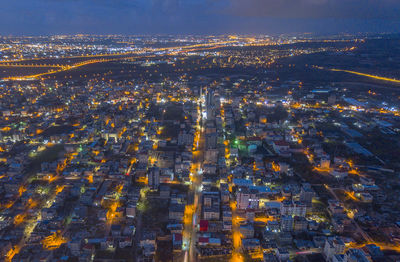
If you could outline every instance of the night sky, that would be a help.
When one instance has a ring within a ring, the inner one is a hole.
[[[70,34],[81,33],[106,34],[110,33],[121,34],[209,34],[232,33],[257,33],[268,34],[306,32],[324,33],[328,34],[340,32],[400,32],[400,0],[0,0],[0,35]]]

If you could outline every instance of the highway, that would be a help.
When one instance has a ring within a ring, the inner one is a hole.
[[[37,74],[21,76],[16,76],[3,78],[3,80],[24,80],[37,79],[43,76],[49,75],[53,74],[67,71],[81,67],[86,65],[98,63],[105,62],[115,61],[117,59],[99,59],[97,60],[89,60],[68,66],[64,66],[59,69],[54,69],[50,70],[47,72]]]
[[[338,72],[344,72],[357,75],[366,77],[371,78],[377,80],[388,81],[386,82],[400,83],[400,80],[399,80],[392,78],[383,77],[369,74],[367,74],[359,72],[347,70],[335,69],[330,69],[331,71]]]
[[[385,77],[374,75],[349,70],[337,69],[326,69],[326,70],[332,71],[335,72],[343,72],[356,75],[365,77],[370,78],[376,80],[384,81],[389,82],[400,84],[400,80],[392,78]],[[325,67],[318,67],[318,66],[314,68],[325,70]]]
[[[142,58],[151,54],[156,55],[161,52],[165,55],[174,55],[206,49],[210,50],[229,45],[237,44],[239,42],[235,40],[236,41],[228,41],[212,42],[201,44],[182,46],[158,48],[148,48],[130,52],[110,54],[92,55],[88,55],[65,57],[59,59],[70,58],[88,58],[89,60],[82,61],[74,64],[58,66],[48,71],[43,73],[26,75],[5,77],[1,80],[10,80],[17,81],[39,79],[44,76],[50,75],[75,69],[89,64],[100,63],[123,60],[134,58]],[[25,62],[34,60],[39,61],[47,58],[39,58],[37,59],[30,59],[8,60],[0,61],[0,66],[7,67],[28,67],[28,64],[17,64],[17,62]],[[29,67],[44,67],[44,64],[29,64]],[[95,58],[97,59],[90,59]]]

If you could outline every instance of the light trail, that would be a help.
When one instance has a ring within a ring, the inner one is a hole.
[[[107,62],[117,60],[115,59],[102,59],[98,60],[90,60],[82,62],[69,66],[65,66],[60,69],[56,70],[51,70],[47,72],[43,73],[30,75],[9,77],[3,78],[3,80],[24,80],[37,79],[43,76],[49,75],[53,74],[67,71],[81,67],[86,65],[103,62]]]
[[[373,79],[378,80],[395,83],[400,84],[400,80],[397,79],[384,77],[373,75],[360,72],[352,71],[348,70],[336,69],[328,69],[329,71],[338,72],[343,72],[352,74],[362,76]],[[325,69],[322,67],[315,67],[319,69]]]
[[[50,64],[49,65],[43,64],[16,64],[4,63],[0,63],[0,67],[14,67],[31,68],[62,68],[65,66]]]

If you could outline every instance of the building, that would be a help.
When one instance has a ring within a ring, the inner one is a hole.
[[[347,262],[368,262],[370,261],[367,257],[364,251],[359,249],[355,249],[351,248],[352,249],[347,250],[345,254],[345,260]]]
[[[297,232],[302,232],[307,231],[308,226],[308,222],[305,217],[295,216],[294,219],[294,231]]]
[[[242,234],[243,238],[253,238],[254,236],[254,228],[252,224],[246,224],[244,225],[240,225],[240,233]]]
[[[248,189],[247,187],[240,187],[237,193],[236,199],[237,201],[237,208],[240,209],[249,209],[247,208],[254,209],[258,209],[259,205],[259,199],[257,195],[257,191],[255,190]]]
[[[292,216],[290,215],[282,215],[281,218],[281,231],[288,232],[292,231],[293,229],[293,225],[294,221]]]
[[[345,245],[343,241],[340,237],[330,237],[326,239],[323,253],[327,260],[328,261],[332,261],[334,255],[339,254],[343,254],[345,250]]]
[[[216,149],[217,141],[217,133],[208,133],[208,135],[207,133],[205,137],[206,139],[206,149],[208,150],[212,149]]]
[[[160,168],[156,167],[153,167],[149,169],[148,176],[148,185],[153,189],[158,189],[158,188],[160,184]]]
[[[301,189],[299,199],[300,201],[306,205],[306,207],[311,207],[312,203],[312,200],[314,196],[314,192],[312,189],[310,184],[306,183],[303,183]]]
[[[285,215],[300,216],[304,217],[306,215],[307,207],[304,203],[300,201],[296,201],[294,202],[290,200],[284,200],[286,201],[282,201],[281,204],[280,211],[281,215]]]
[[[171,205],[169,209],[169,219],[171,220],[182,221],[184,215],[185,205],[183,204],[173,204],[175,205]]]
[[[220,211],[219,207],[204,207],[203,210],[203,218],[206,220],[219,220],[220,218]]]
[[[273,148],[277,154],[284,156],[286,156],[288,153],[290,149],[290,146],[288,142],[282,140],[278,140],[273,142]]]
[[[298,216],[305,217],[307,211],[307,207],[306,206],[303,202],[299,201],[295,201],[293,207],[293,214],[294,216]]]
[[[290,258],[290,254],[288,250],[284,248],[277,248],[275,252],[277,257],[278,257],[279,261],[284,262],[289,260]]]

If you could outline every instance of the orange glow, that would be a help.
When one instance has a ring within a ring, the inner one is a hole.
[[[32,209],[36,207],[38,204],[38,202],[34,200],[33,200],[31,197],[28,201],[26,208],[28,209]]]
[[[120,205],[119,201],[114,201],[109,207],[106,215],[108,223],[112,223],[112,221],[116,216],[116,211],[117,209]],[[119,194],[121,193],[123,188],[123,184],[118,184],[115,189],[115,191],[118,195]]]
[[[59,163],[57,167],[56,174],[57,172],[57,175],[61,174],[69,162],[73,159],[75,158],[73,157],[77,155],[77,153],[75,152],[73,153],[67,154],[66,157],[63,161],[64,162]]]
[[[347,173],[355,175],[362,176],[358,169],[354,166],[354,164],[352,160],[349,160],[345,162],[349,165],[349,166],[351,170]]]
[[[26,219],[27,215],[24,213],[20,214],[19,214],[14,217],[14,225],[18,226],[19,225],[23,223]]]
[[[131,159],[130,162],[131,165],[137,162],[137,159],[135,157]]]
[[[372,241],[370,241],[363,243],[359,244],[354,242],[346,243],[346,249],[355,248],[362,248],[366,245],[373,244],[380,247],[383,250],[390,250],[398,252],[400,252],[400,246],[398,245],[389,244],[385,243]]]
[[[20,186],[18,192],[19,192],[19,196],[22,196],[23,193],[27,191],[26,187],[24,186]]]
[[[282,197],[278,197],[274,200],[280,202],[281,202],[285,200],[287,198],[283,196]]]
[[[299,103],[292,103],[290,106],[295,109],[298,109],[302,107]]]
[[[244,261],[244,257],[240,254],[240,250],[241,244],[242,235],[240,232],[240,227],[239,222],[243,220],[244,219],[242,219],[236,215],[236,205],[237,205],[236,201],[230,201],[230,206],[232,210],[232,239],[233,245],[232,256],[230,260],[232,262],[240,262]]]
[[[271,217],[267,217],[263,216],[265,217],[255,217],[254,220],[256,222],[262,222],[266,224],[270,221],[274,221],[275,219]]]
[[[127,128],[125,126],[119,134],[118,133],[118,138],[119,138],[126,132]]]
[[[152,158],[154,157],[149,156],[149,159],[150,165],[154,165],[157,160],[158,159]]]
[[[356,197],[354,192],[345,191],[346,195],[351,199],[355,201],[359,201],[360,200]]]
[[[309,148],[307,148],[304,150],[304,154],[306,155],[309,160],[309,162],[313,162],[314,159],[314,155],[310,152]]]
[[[60,232],[57,232],[47,237],[43,240],[42,239],[43,248],[49,250],[54,250],[59,248],[62,244],[67,243],[67,239],[62,236]]]
[[[55,190],[55,194],[57,195],[62,192],[65,187],[64,185],[61,185],[57,186]]]
[[[193,213],[194,215],[195,210],[195,206],[193,205],[187,205],[185,206],[184,217],[184,221],[183,219],[184,224],[189,225],[192,223]]]
[[[12,207],[15,202],[16,201],[10,201],[6,203],[1,205],[1,208],[6,208],[7,209],[11,207]]]
[[[109,210],[107,212],[106,216],[108,221],[111,223],[112,220],[115,216],[115,212],[118,207],[118,203],[114,202],[109,208]]]
[[[362,175],[355,169],[353,169],[348,172],[349,174],[358,175]]]
[[[240,253],[234,252],[233,251],[232,256],[230,260],[232,262],[243,262],[244,260],[244,258]]]
[[[345,162],[350,166],[348,167],[353,168],[354,164],[352,160],[349,160]]]
[[[16,245],[17,246],[15,246],[8,251],[6,255],[6,261],[12,261],[12,259],[15,255],[19,253],[20,249],[20,247]]]
[[[280,167],[279,164],[277,164],[274,162],[272,162],[272,170],[275,172],[279,172],[280,171]]]
[[[314,167],[313,169],[318,172],[330,172],[331,170],[331,168],[324,168],[318,167]]]
[[[148,183],[148,178],[146,177],[137,177],[136,180],[136,182],[145,184],[146,186]]]
[[[7,127],[3,127],[1,130],[1,131],[6,132],[10,131],[12,129],[10,127],[6,126]]]
[[[258,171],[259,169],[257,167],[255,162],[253,162],[253,171]]]
[[[92,153],[96,156],[101,152],[98,150],[93,150]]]
[[[44,180],[49,182],[50,183],[51,183],[58,179],[59,178],[53,175],[54,174],[50,174],[42,178],[44,179]]]
[[[123,188],[123,184],[119,184],[116,188],[116,192],[119,193],[121,193]]]

